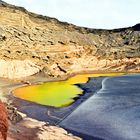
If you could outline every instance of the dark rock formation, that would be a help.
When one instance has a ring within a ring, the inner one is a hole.
[[[140,24],[137,24],[131,28],[135,31],[140,31]]]
[[[12,124],[15,124],[21,121],[22,119],[22,117],[13,106],[9,105],[7,105],[8,117],[8,118]]]

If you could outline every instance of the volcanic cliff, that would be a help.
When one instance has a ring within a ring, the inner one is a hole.
[[[21,7],[17,7],[0,1],[0,63],[0,67],[3,68],[0,73],[0,77],[13,78],[18,78],[28,76],[42,71],[48,76],[56,77],[70,74],[79,72],[100,71],[135,71],[139,72],[140,62],[140,24],[134,25],[136,26],[126,28],[110,30],[96,29],[92,29],[83,27],[79,27],[65,22],[61,22],[57,19],[35,14],[28,11]]]
[[[6,3],[0,0],[0,69],[0,77],[10,78],[11,79],[20,78],[32,75],[36,73],[42,72],[46,77],[60,77],[68,75],[75,73],[88,72],[140,72],[140,23],[132,27],[110,30],[96,29],[92,29],[83,27],[79,27],[65,22],[61,22],[57,19],[35,14],[28,11],[21,7],[17,7]],[[70,135],[63,129],[51,126],[37,122],[29,120],[25,117],[26,119],[15,125],[11,125],[8,134],[10,138],[17,139],[34,139],[33,136],[34,136],[36,140],[36,130],[39,125],[41,125],[39,128],[39,136],[41,140],[45,134],[45,138],[50,139],[64,139],[77,140],[81,138]],[[5,129],[5,135],[7,131],[7,123],[3,124],[3,120],[1,120],[2,126],[6,126]],[[25,124],[27,125],[29,129],[25,128]],[[15,112],[12,107],[12,113]]]

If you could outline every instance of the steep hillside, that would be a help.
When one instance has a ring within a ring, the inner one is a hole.
[[[78,27],[74,25],[63,22],[58,21],[57,19],[43,16],[28,12],[25,8],[18,7],[1,2],[0,3],[0,64],[1,68],[4,65],[7,70],[7,73],[1,71],[0,76],[3,77],[13,78],[18,78],[22,77],[22,72],[25,73],[24,76],[28,76],[42,70],[46,73],[46,76],[60,76],[75,73],[73,72],[92,71],[139,71],[140,58],[140,23],[132,27],[120,29],[110,30],[103,30],[91,29],[82,27]],[[17,60],[23,62],[22,60],[29,61],[34,65],[30,66],[28,64],[19,65],[20,71],[18,70],[16,62]],[[33,69],[36,69],[31,72],[26,70],[30,67]],[[15,76],[14,73],[18,71],[20,76]],[[9,67],[13,67],[9,74],[8,72]],[[8,65],[10,61],[11,65]],[[11,77],[8,75],[12,75]]]

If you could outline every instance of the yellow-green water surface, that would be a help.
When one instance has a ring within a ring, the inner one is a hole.
[[[34,85],[18,88],[13,91],[13,95],[16,97],[26,100],[34,102],[39,104],[52,106],[55,107],[61,107],[66,106],[74,102],[74,100],[73,98],[78,96],[83,93],[83,90],[78,87],[75,85],[74,84],[82,83],[86,83],[87,82],[89,77],[107,76],[123,75],[121,74],[123,73],[112,73],[108,74],[80,74],[72,77],[64,81],[52,82],[47,82],[40,85]]]

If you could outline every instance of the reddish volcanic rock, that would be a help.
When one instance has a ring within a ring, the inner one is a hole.
[[[1,101],[0,103],[0,140],[6,140],[8,127],[8,118],[7,111],[3,103]]]

